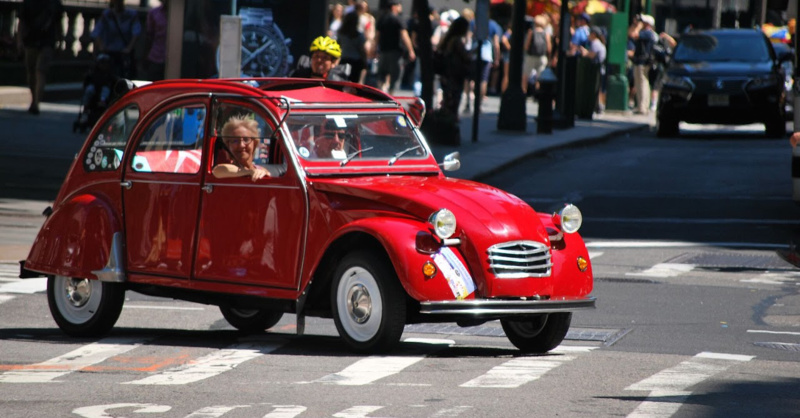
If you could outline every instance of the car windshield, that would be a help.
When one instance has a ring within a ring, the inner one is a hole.
[[[765,41],[759,36],[755,36],[751,33],[743,34],[729,34],[718,36],[707,34],[687,34],[682,36],[674,51],[673,60],[677,62],[719,62],[730,61],[753,62],[763,62],[771,59]]]
[[[385,160],[412,159],[427,156],[427,152],[405,115],[395,113],[391,114],[357,114],[353,113],[309,114],[294,113],[288,116],[286,123],[298,153],[303,159],[310,161],[339,161],[343,165],[351,159],[381,159]]]

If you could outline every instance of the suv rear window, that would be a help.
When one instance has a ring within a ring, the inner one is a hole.
[[[770,55],[764,40],[759,34],[749,33],[736,34],[715,35],[707,34],[687,34],[682,36],[674,51],[673,60],[677,62],[727,61],[761,62],[770,60]]]

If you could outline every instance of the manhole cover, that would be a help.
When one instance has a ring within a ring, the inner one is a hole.
[[[775,254],[760,254],[724,252],[720,253],[686,253],[667,261],[670,263],[692,264],[700,268],[732,268],[762,270],[770,270],[793,269],[793,266],[779,257]]]

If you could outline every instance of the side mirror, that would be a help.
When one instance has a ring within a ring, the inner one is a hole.
[[[445,171],[455,171],[459,169],[461,165],[460,162],[460,152],[453,152],[445,156],[443,161],[441,165],[444,172]]]

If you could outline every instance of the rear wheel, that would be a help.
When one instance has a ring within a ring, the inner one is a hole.
[[[221,306],[220,311],[228,323],[240,331],[251,333],[258,333],[270,328],[277,324],[283,316],[283,312],[261,309],[241,309]]]
[[[522,320],[517,320],[505,319],[501,320],[501,325],[506,335],[512,344],[524,352],[537,353],[546,353],[561,344],[569,329],[571,322],[571,313],[553,313],[533,318],[529,318]]]
[[[94,337],[106,334],[114,325],[119,317],[123,306],[125,290],[121,284],[105,282],[83,278],[74,278],[63,276],[49,276],[47,286],[47,294],[50,311],[56,323],[66,334],[77,337]]]
[[[365,352],[384,352],[394,347],[399,341],[404,329],[406,309],[404,291],[391,264],[384,256],[368,251],[356,251],[344,257],[335,270],[331,291],[331,304],[335,323],[340,336],[355,350]]]

